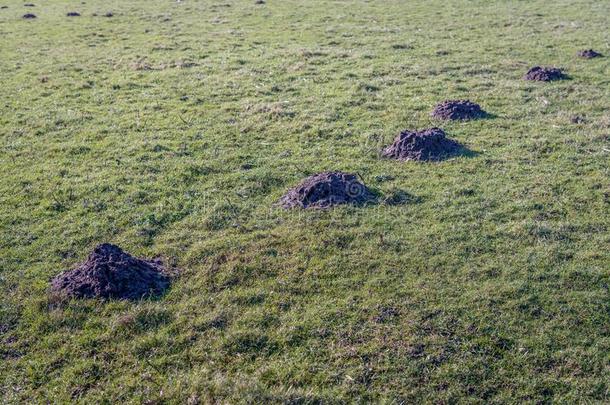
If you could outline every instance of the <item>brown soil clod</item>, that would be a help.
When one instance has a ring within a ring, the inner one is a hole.
[[[447,120],[471,120],[484,118],[488,115],[479,105],[468,100],[447,100],[437,104],[431,115],[435,118]]]
[[[36,15],[29,13],[25,14],[24,14],[22,18],[25,19],[33,19],[37,18]]]
[[[68,17],[79,17],[80,15],[80,13],[76,12],[69,12],[65,15]]]
[[[52,291],[61,295],[77,298],[107,298],[136,300],[144,297],[159,295],[170,285],[170,279],[159,260],[144,260],[133,257],[115,245],[109,244],[99,244],[90,254],[86,261],[75,268],[61,273],[51,281]]]
[[[524,77],[525,80],[536,81],[545,81],[545,82],[564,79],[566,78],[565,74],[560,69],[556,68],[552,68],[537,66],[535,66],[528,71]]]
[[[463,148],[456,142],[447,138],[445,132],[439,128],[432,128],[419,131],[403,131],[397,136],[392,144],[382,150],[383,157],[391,158],[403,161],[413,160],[418,161],[437,161],[449,157],[458,153]]]
[[[577,53],[578,56],[582,58],[589,59],[595,58],[597,57],[601,57],[602,55],[603,54],[599,53],[592,49],[585,49],[587,50],[582,50]]]
[[[378,312],[378,314],[373,318],[374,322],[379,323],[385,323],[395,319],[399,317],[400,313],[397,308],[391,307],[381,307]]]
[[[324,172],[310,176],[295,187],[289,190],[281,199],[279,203],[283,208],[316,208],[323,209],[342,204],[348,204],[361,205],[366,203],[375,201],[376,197],[363,183],[359,181],[357,175],[336,171],[338,172]]]

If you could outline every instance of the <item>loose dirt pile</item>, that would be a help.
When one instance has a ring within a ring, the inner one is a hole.
[[[73,269],[63,272],[52,280],[52,290],[63,295],[79,298],[101,298],[138,299],[152,295],[159,295],[170,285],[170,278],[164,273],[164,269],[160,261],[150,261],[138,259],[133,257],[116,246],[111,244],[101,244],[96,247],[85,262]]]
[[[279,203],[283,208],[327,208],[341,204],[363,204],[367,202],[371,202],[375,200],[375,195],[362,183],[358,180],[357,175],[340,172],[323,172],[307,178],[299,185],[289,190],[281,199]]]
[[[382,156],[403,161],[411,160],[422,161],[437,161],[455,154],[461,149],[460,145],[456,142],[447,138],[445,132],[439,128],[432,128],[419,131],[404,131],[399,134],[391,145],[382,150]]]
[[[563,79],[566,77],[559,68],[549,68],[545,67],[535,66],[528,71],[524,78],[525,80],[538,81],[551,81]]]
[[[436,106],[431,115],[435,118],[447,120],[472,120],[482,118],[488,115],[479,105],[468,100],[446,100]]]
[[[586,50],[582,50],[577,53],[578,56],[582,58],[589,59],[590,59],[603,56],[603,55],[597,52],[592,49],[588,49]]]
[[[36,15],[29,13],[25,14],[24,14],[22,18],[25,19],[33,19],[37,18]]]

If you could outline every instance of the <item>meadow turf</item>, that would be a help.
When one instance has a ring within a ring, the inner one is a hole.
[[[107,1],[34,0],[32,9],[17,0],[0,0],[0,53],[0,402],[165,403],[339,403],[343,402],[438,403],[610,402],[610,4],[597,0],[516,1],[458,0],[269,0],[260,6],[255,0]],[[49,279],[82,261],[96,244],[109,241],[140,257],[161,256],[181,273],[165,296],[142,301],[60,300],[49,294]],[[357,173],[381,197],[378,205],[320,210],[283,210],[274,205],[285,191],[310,175],[327,169]],[[380,158],[379,152],[401,130],[439,126],[471,152],[439,163],[398,162]],[[429,118],[435,103],[455,98],[470,98],[493,116],[479,121],[443,123]],[[526,82],[521,77],[534,65],[562,67],[571,79],[549,83]],[[575,56],[585,47],[599,50],[605,57],[586,61]],[[72,10],[82,17],[65,17]]]

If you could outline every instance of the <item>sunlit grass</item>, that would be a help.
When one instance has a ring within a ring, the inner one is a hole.
[[[586,60],[575,57],[578,49],[593,48],[608,56],[608,1],[387,1],[269,0],[262,6],[253,0],[88,2],[40,1],[30,9],[15,0],[3,0],[0,12],[0,289],[0,390],[4,402],[293,402],[572,402],[609,400],[610,328],[610,112],[609,58]],[[141,257],[162,256],[183,271],[169,292],[159,299],[139,302],[59,301],[48,295],[49,279],[84,259],[91,248],[102,242],[113,242]],[[382,197],[408,195],[403,204],[287,212],[274,206],[283,193],[304,177],[325,170],[356,172]],[[474,153],[437,163],[396,162],[379,158],[379,152],[400,130],[439,126]],[[490,119],[461,123],[438,123],[428,115],[438,101],[468,97],[494,116]],[[572,79],[547,84],[521,80],[533,65],[561,66]],[[20,18],[27,11],[37,14],[35,21]],[[68,11],[78,11],[82,17],[66,18]]]

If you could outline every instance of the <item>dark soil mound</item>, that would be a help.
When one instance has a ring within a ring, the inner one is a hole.
[[[571,123],[578,124],[586,122],[585,118],[583,116],[577,115],[575,115],[570,118]]]
[[[387,147],[382,151],[382,156],[405,161],[410,160],[424,161],[431,160],[439,160],[455,154],[461,149],[460,145],[456,142],[447,138],[445,132],[439,128],[432,128],[414,132],[408,131],[404,131],[399,134],[391,145]]]
[[[116,246],[111,244],[101,244],[96,247],[85,262],[73,269],[63,272],[52,280],[52,290],[71,297],[84,298],[100,298],[139,299],[146,296],[160,294],[170,285],[169,277],[165,273],[160,261],[150,261],[138,259],[133,257]]]
[[[446,100],[436,106],[431,115],[436,118],[448,120],[472,120],[486,117],[487,114],[479,105],[468,100]]]
[[[285,208],[327,208],[341,204],[362,204],[375,200],[375,195],[362,183],[358,180],[357,175],[340,172],[324,172],[306,178],[302,183],[288,191],[280,200],[280,205]]]
[[[589,59],[590,59],[603,56],[603,55],[597,52],[592,49],[588,49],[586,50],[582,50],[577,53],[578,56],[582,58]]]
[[[545,67],[535,66],[528,71],[524,78],[525,80],[538,81],[551,81],[563,79],[566,77],[559,68],[549,68]]]
[[[22,18],[27,19],[33,19],[37,18],[36,15],[29,13],[28,14],[24,14]]]
[[[68,12],[66,15],[66,16],[71,17],[78,17],[81,15],[77,12]]]

